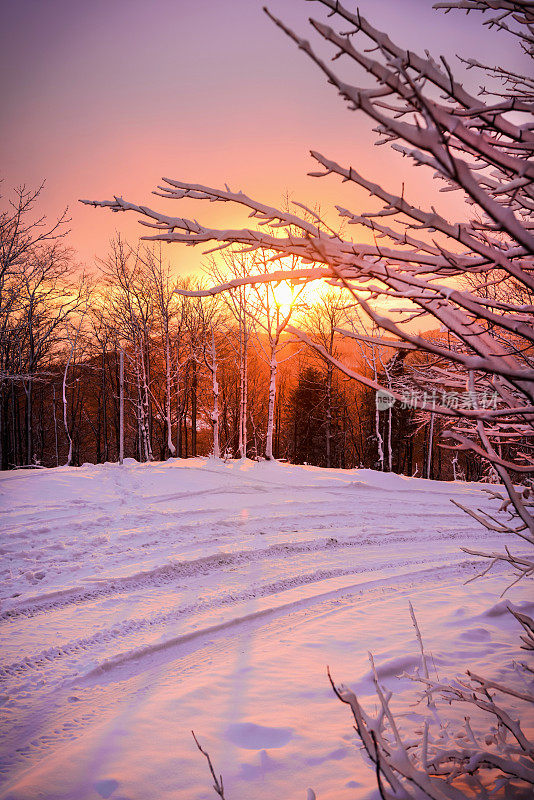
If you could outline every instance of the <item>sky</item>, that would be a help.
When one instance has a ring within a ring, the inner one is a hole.
[[[308,150],[317,150],[399,191],[404,180],[414,195],[428,191],[420,169],[415,179],[405,160],[383,148],[374,148],[371,126],[362,116],[350,111],[306,56],[266,17],[258,0],[7,0],[0,0],[3,21],[0,45],[0,73],[4,111],[0,132],[1,172],[4,199],[19,184],[35,187],[46,181],[39,208],[53,220],[67,207],[71,220],[69,240],[79,262],[91,267],[108,252],[110,240],[118,231],[133,244],[143,232],[133,216],[80,206],[78,198],[107,199],[114,195],[221,227],[243,223],[245,218],[230,206],[186,201],[167,203],[150,195],[162,176],[214,186],[227,185],[276,206],[285,195],[328,211],[337,202],[359,213],[367,207],[363,192],[332,177],[320,181],[305,174],[315,168]],[[482,30],[480,16],[434,12],[430,0],[361,0],[359,8],[375,25],[388,31],[398,44],[421,52],[426,48],[438,57],[442,52],[454,65],[456,53],[517,67],[514,42],[503,35]],[[326,18],[320,3],[303,0],[267,0],[269,9],[302,35],[314,39],[307,17]],[[201,268],[201,250],[169,244],[164,251],[178,275],[186,275]],[[466,75],[474,90],[478,76],[472,71]]]

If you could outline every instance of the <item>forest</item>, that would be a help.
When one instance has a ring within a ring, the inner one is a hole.
[[[81,270],[68,243],[68,224],[63,218],[50,226],[38,216],[39,192],[20,188],[1,217],[0,232],[2,250],[0,427],[1,469],[112,462],[120,459],[121,404],[123,411],[123,456],[145,461],[212,455],[225,458],[278,458],[292,463],[344,468],[363,467],[434,479],[482,480],[493,474],[467,452],[451,454],[440,446],[440,435],[448,420],[416,407],[412,398],[437,392],[426,377],[431,358],[423,350],[408,351],[373,342],[373,329],[368,327],[349,296],[331,288],[296,287],[286,279],[275,284],[241,285],[227,293],[192,298],[179,292],[200,289],[211,279],[247,279],[265,269],[257,257],[232,254],[206,260],[204,277],[177,280],[159,245],[129,245],[118,237],[110,243],[108,257],[89,271]],[[380,409],[373,388],[356,384],[327,358],[341,359],[386,386],[402,391],[404,400]],[[326,351],[326,356],[295,338],[285,329],[296,323]],[[439,331],[423,333],[429,341],[440,339]]]

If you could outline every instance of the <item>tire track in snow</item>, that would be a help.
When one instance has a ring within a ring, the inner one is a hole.
[[[210,659],[246,644],[251,636],[266,637],[274,650],[280,635],[320,614],[357,603],[362,610],[397,593],[425,591],[437,575],[441,588],[465,577],[468,561],[459,566],[464,554],[452,552],[458,544],[432,547],[439,539],[469,544],[483,538],[465,527],[465,519],[459,510],[444,505],[446,492],[459,496],[456,487],[435,488],[431,483],[384,488],[361,482],[332,481],[284,482],[284,477],[233,481],[220,469],[180,467],[200,476],[189,478],[193,492],[182,492],[176,478],[158,487],[157,466],[131,472],[103,468],[102,501],[95,492],[82,502],[67,502],[48,511],[29,505],[3,517],[17,529],[11,541],[27,539],[30,556],[47,543],[64,542],[71,561],[83,561],[84,571],[76,576],[51,553],[42,557],[49,571],[41,585],[27,588],[20,572],[22,598],[7,598],[0,619],[11,653],[3,675],[10,702],[0,709],[5,726],[2,779],[15,768],[27,769],[88,729],[88,719],[99,725],[122,704],[131,708],[129,677],[154,674],[186,677],[195,672],[212,669]],[[225,481],[224,492],[216,487],[198,490],[206,471]],[[90,536],[109,526],[111,542],[92,548]],[[112,475],[121,497],[111,499],[107,482]],[[19,586],[6,583],[6,592],[19,591]],[[129,553],[138,553],[135,567],[129,560]],[[103,579],[90,582],[89,570]],[[78,612],[88,628],[80,631]],[[439,566],[430,566],[429,558],[439,558]],[[65,644],[47,648],[61,637]],[[154,481],[145,480],[154,469]]]
[[[218,570],[224,570],[279,558],[284,558],[311,553],[315,554],[375,546],[384,537],[382,532],[380,535],[353,536],[342,539],[331,537],[295,542],[275,543],[263,549],[213,553],[196,559],[170,563],[145,571],[121,578],[102,579],[102,582],[90,587],[76,587],[56,593],[48,593],[40,597],[31,598],[0,613],[0,622],[8,622],[21,617],[29,618],[68,606],[91,602],[110,595],[118,595],[133,591],[164,586],[195,577],[208,575]],[[400,536],[387,536],[388,545],[416,541],[418,537]],[[437,533],[431,540],[454,539],[456,534],[447,533]]]
[[[74,640],[64,645],[52,647],[9,664],[0,665],[0,681],[4,681],[11,677],[18,677],[30,671],[34,672],[48,669],[51,664],[81,652],[85,653],[92,648],[109,645],[134,634],[175,622],[188,615],[199,614],[256,599],[279,595],[292,589],[340,577],[384,571],[400,565],[396,562],[373,567],[323,569],[310,573],[293,576],[267,584],[251,587],[240,592],[229,592],[220,597],[179,606],[171,611],[158,613],[149,617],[124,620],[105,630],[101,630],[90,636]],[[412,567],[428,562],[427,558],[409,561],[403,565]],[[409,571],[402,575],[411,575]]]
[[[427,565],[425,569],[403,572],[397,575],[356,584],[351,584],[264,608],[170,638],[164,641],[139,647],[105,660],[96,667],[91,668],[86,674],[71,681],[73,688],[120,681],[123,668],[127,678],[131,679],[147,669],[158,668],[164,664],[193,654],[208,644],[212,644],[220,637],[224,640],[229,634],[236,636],[245,631],[250,636],[250,628],[256,629],[276,620],[280,625],[280,620],[299,612],[308,612],[315,607],[327,603],[354,602],[355,596],[377,589],[396,591],[401,591],[408,587],[412,588],[416,581],[419,590],[425,583],[436,580],[436,574],[443,574],[441,589],[445,579],[449,580],[471,568],[475,561],[467,561],[445,564],[441,561],[434,564],[421,560]],[[382,572],[383,568],[376,568],[375,572]]]
[[[8,776],[18,765],[26,766],[36,759],[44,759],[50,751],[79,738],[87,728],[88,722],[96,720],[100,723],[113,711],[110,707],[98,705],[98,696],[84,694],[93,688],[121,681],[125,676],[121,673],[126,670],[126,677],[134,677],[146,669],[157,668],[170,661],[180,661],[182,674],[187,674],[198,669],[199,660],[224,648],[228,636],[250,635],[251,628],[266,627],[276,622],[277,631],[294,626],[298,621],[294,615],[300,614],[303,622],[317,605],[328,608],[339,608],[340,603],[379,603],[389,600],[392,592],[413,591],[415,581],[418,590],[426,591],[426,581],[433,581],[437,568],[428,567],[424,569],[372,580],[366,583],[353,584],[269,609],[186,634],[180,641],[169,641],[151,649],[139,649],[121,654],[115,659],[108,659],[101,665],[76,678],[66,680],[61,687],[57,687],[40,696],[39,706],[47,708],[50,702],[54,710],[49,726],[44,727],[39,708],[24,715],[20,720],[16,731],[6,732],[7,754],[0,766],[0,775]],[[466,565],[452,564],[437,567],[444,581],[454,581],[458,572],[462,573]],[[113,689],[114,702],[122,703],[127,695],[127,690],[116,683]],[[136,665],[133,671],[128,671],[133,661]],[[37,736],[35,731],[40,728],[43,732]]]

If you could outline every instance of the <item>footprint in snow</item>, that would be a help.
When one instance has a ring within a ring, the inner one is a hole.
[[[119,786],[119,782],[113,779],[105,779],[94,782],[93,786],[95,790],[99,796],[106,799],[109,798],[118,787]]]
[[[293,731],[291,728],[262,726],[252,723],[239,723],[228,726],[226,733],[227,737],[231,742],[244,749],[260,750],[284,747],[293,737]]]

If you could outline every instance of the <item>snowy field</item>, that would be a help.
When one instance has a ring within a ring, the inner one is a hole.
[[[205,762],[190,736],[193,728],[224,777],[228,800],[304,800],[309,785],[321,800],[354,800],[376,795],[373,772],[363,762],[347,708],[334,698],[326,676],[327,663],[336,681],[352,686],[370,711],[376,706],[367,653],[373,651],[384,683],[395,689],[394,702],[408,724],[418,726],[413,684],[395,676],[418,667],[418,648],[407,605],[411,598],[436,671],[442,679],[468,667],[496,679],[518,654],[518,630],[499,595],[506,584],[503,575],[464,585],[481,563],[460,551],[462,545],[491,549],[503,544],[450,502],[452,497],[469,506],[492,508],[480,485],[435,482],[361,470],[329,470],[280,464],[173,459],[166,463],[107,465],[2,473],[1,599],[0,798],[18,799],[207,800],[215,797]],[[525,609],[525,588],[519,587],[505,596]]]

